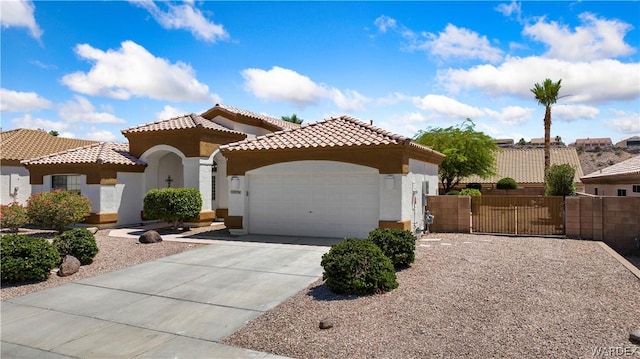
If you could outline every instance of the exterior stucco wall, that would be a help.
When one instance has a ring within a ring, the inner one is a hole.
[[[2,166],[0,170],[0,204],[6,205],[16,201],[24,206],[31,193],[31,187],[29,179],[29,173],[27,169],[21,166]]]
[[[146,193],[144,191],[144,173],[128,173],[118,172],[118,183],[115,187],[114,200],[115,210],[118,214],[118,224],[129,224],[140,223],[141,219],[140,217],[143,207],[143,200]]]
[[[593,195],[604,196],[618,196],[618,190],[626,190],[626,197],[640,197],[640,192],[633,192],[633,184],[585,184],[584,189],[585,193]],[[598,189],[598,193],[596,195],[595,191],[596,187]],[[636,186],[640,186],[640,180],[639,183],[635,184]]]

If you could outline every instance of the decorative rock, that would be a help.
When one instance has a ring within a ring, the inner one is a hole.
[[[320,329],[328,329],[332,327],[333,327],[333,322],[331,318],[325,318],[321,320],[319,325]]]
[[[59,268],[58,273],[57,271],[58,276],[64,277],[69,276],[78,272],[81,265],[80,261],[75,257],[70,255],[66,255],[63,260]]]
[[[155,243],[162,242],[162,239],[160,235],[157,231],[153,230],[148,230],[139,237],[139,242],[144,244],[151,243]]]
[[[88,227],[87,230],[88,230],[95,235],[98,232],[99,228],[97,227]]]
[[[636,329],[631,332],[629,336],[630,341],[640,344],[640,329]]]

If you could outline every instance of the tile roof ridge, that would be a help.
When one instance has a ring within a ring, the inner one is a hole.
[[[343,115],[338,118],[346,120],[380,135],[388,137],[392,140],[405,143],[406,144],[413,142],[411,138],[388,131],[374,125],[372,122],[368,123],[357,118],[347,115]]]
[[[57,156],[82,150],[95,147],[100,146],[104,143],[102,140],[101,142],[97,142],[86,145],[65,150],[48,154],[41,156],[24,160],[21,161],[21,163],[27,163],[32,161],[36,161]]]
[[[185,114],[180,115],[171,117],[171,118],[153,121],[131,127],[121,130],[122,133],[128,132],[136,129],[144,127],[163,123],[182,118],[189,116],[190,115],[185,113]]]

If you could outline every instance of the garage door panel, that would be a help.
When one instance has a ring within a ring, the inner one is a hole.
[[[337,174],[319,174],[315,173],[289,174],[257,174],[249,176],[249,233],[335,237],[343,237],[364,236],[378,225],[379,212],[378,174],[359,174],[355,175]]]

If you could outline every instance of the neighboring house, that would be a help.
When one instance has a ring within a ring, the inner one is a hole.
[[[486,179],[483,179],[478,176],[473,176],[465,179],[461,184],[462,187],[469,183],[481,183],[483,188],[483,194],[503,194],[504,191],[494,191],[497,181],[505,177],[513,178],[518,184],[518,190],[509,192],[511,193],[525,195],[543,195],[545,190],[544,165],[544,149],[540,148],[535,148],[531,149],[499,149],[496,154],[496,171],[497,175]],[[580,179],[583,175],[580,163],[576,149],[571,147],[554,147],[550,149],[551,151],[551,165],[569,164],[576,169],[574,180],[577,188],[581,189],[582,185]]]
[[[580,178],[584,184],[585,188],[584,192],[588,194],[600,196],[625,196],[640,197],[640,154],[627,160],[602,169]]]
[[[32,190],[29,181],[29,172],[20,162],[20,161],[91,144],[98,143],[94,141],[67,138],[54,136],[42,130],[22,129],[16,129],[14,130],[0,132],[0,204],[6,204],[17,202],[24,205],[31,194]]]
[[[545,142],[544,138],[532,138],[530,142],[529,141],[529,145],[536,147],[544,147],[545,143]],[[552,137],[550,140],[550,145],[553,146],[560,146],[564,147],[563,143],[559,137]]]
[[[617,143],[616,142],[616,147],[636,148],[640,148],[640,136],[635,136],[628,138]]]
[[[184,187],[199,189],[203,200],[202,212],[191,224],[206,225],[215,219],[223,219],[233,234],[253,233],[336,237],[365,236],[371,230],[380,226],[407,229],[421,229],[424,224],[423,201],[427,194],[437,194],[437,172],[444,155],[414,143],[408,138],[393,134],[348,117],[334,118],[303,126],[223,105],[217,105],[199,115],[191,114],[121,130],[129,144],[99,143],[22,161],[30,173],[33,192],[48,191],[59,182],[64,182],[69,190],[77,190],[92,200],[92,213],[87,222],[99,225],[119,225],[140,223],[144,195],[153,188]]]
[[[514,140],[512,139],[495,139],[494,141],[498,147],[512,147],[514,144]]]
[[[587,138],[585,139],[578,139],[573,143],[569,145],[572,147],[581,147],[586,149],[589,148],[604,147],[608,147],[612,146],[612,142],[611,138]]]

